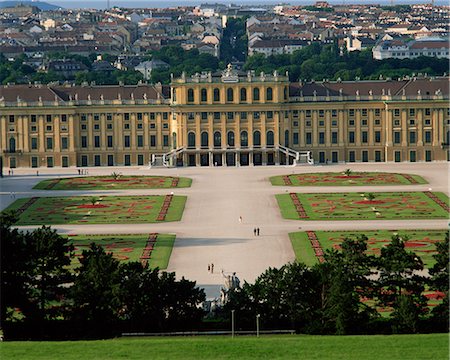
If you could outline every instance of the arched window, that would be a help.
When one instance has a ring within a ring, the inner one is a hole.
[[[173,132],[172,135],[172,141],[173,149],[176,149],[177,145],[177,136],[176,132]]]
[[[284,100],[288,100],[288,88],[286,87],[284,87]]]
[[[243,102],[247,101],[247,92],[246,88],[241,88],[240,91],[240,101]]]
[[[255,101],[259,101],[260,99],[260,92],[259,88],[254,88],[253,91],[253,100]]]
[[[172,89],[172,101],[175,102],[176,102],[177,98],[176,100],[176,89],[174,89],[176,88]]]
[[[266,90],[266,101],[272,101],[273,99],[273,91],[271,87],[268,87]]]
[[[187,102],[194,102],[194,90],[192,89],[188,89],[187,98]]]
[[[261,146],[261,136],[260,131],[256,130],[255,132],[254,130],[253,137],[253,145],[256,146]]]
[[[209,145],[209,136],[207,132],[202,132],[201,135],[201,146],[204,147],[208,147]]]
[[[285,144],[283,144],[287,147],[289,147],[289,130],[286,130],[285,133],[285,141],[284,139]]]
[[[14,153],[16,152],[16,141],[14,137],[11,137],[9,140],[9,152]]]
[[[234,92],[232,88],[228,88],[227,91],[227,102],[233,102],[234,98]]]
[[[248,135],[247,131],[241,131],[240,138],[241,143],[241,147],[248,147]]]
[[[234,133],[233,131],[229,131],[227,135],[227,145],[230,147],[234,147],[235,145],[235,138]]]
[[[215,102],[219,102],[220,100],[220,90],[218,88],[214,88],[213,93],[213,99]]]
[[[274,135],[273,131],[267,131],[266,144],[268,146],[274,146]]]
[[[195,147],[195,133],[193,132],[189,132],[188,135],[188,147]]]
[[[221,133],[218,131],[217,130],[214,134],[214,147],[221,147]]]
[[[204,88],[202,88],[201,91],[201,101],[203,102],[207,102],[207,90]]]

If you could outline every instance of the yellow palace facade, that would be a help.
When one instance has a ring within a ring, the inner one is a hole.
[[[7,167],[138,166],[242,166],[309,163],[373,162],[416,162],[447,161],[450,137],[449,78],[415,78],[398,80],[292,83],[283,75],[235,71],[230,67],[218,74],[207,73],[173,79],[170,86],[140,84],[133,86],[50,86],[10,85],[0,87],[0,134],[3,165]]]

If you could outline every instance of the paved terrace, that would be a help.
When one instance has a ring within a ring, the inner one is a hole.
[[[252,281],[269,267],[278,267],[295,259],[287,233],[302,230],[359,230],[382,229],[442,229],[448,226],[448,219],[392,221],[387,220],[371,221],[298,221],[282,219],[274,194],[290,191],[301,192],[338,192],[425,191],[431,189],[449,194],[448,163],[399,163],[395,164],[369,163],[321,166],[275,167],[244,167],[149,169],[145,167],[109,168],[88,168],[89,175],[109,175],[113,171],[137,175],[159,175],[191,177],[193,181],[192,188],[166,189],[98,191],[48,191],[31,189],[36,183],[46,178],[78,176],[76,168],[39,169],[40,177],[36,176],[36,169],[15,169],[12,177],[7,176],[0,180],[0,209],[6,208],[13,200],[9,192],[16,192],[16,198],[36,196],[138,195],[166,194],[171,193],[189,196],[182,221],[169,223],[125,225],[121,224],[101,225],[63,225],[53,226],[61,233],[93,234],[98,233],[147,233],[152,232],[175,233],[177,237],[168,269],[176,272],[178,278],[185,277],[213,291],[209,294],[216,294],[218,286],[222,284],[221,268],[227,273],[235,271],[241,280]],[[354,187],[286,187],[272,186],[268,180],[270,176],[295,173],[344,171],[347,167],[355,171],[380,171],[418,174],[430,183],[426,185]],[[214,274],[207,273],[207,263],[214,263]],[[261,236],[255,237],[253,233],[254,226],[261,228]],[[244,220],[239,222],[240,215]]]

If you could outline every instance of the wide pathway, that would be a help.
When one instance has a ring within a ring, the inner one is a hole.
[[[76,169],[41,169],[39,178],[30,170],[16,169],[13,177],[6,177],[0,180],[0,192],[1,208],[5,208],[14,200],[10,193],[15,192],[17,197],[103,194],[108,195],[166,194],[170,192],[189,196],[182,221],[170,223],[125,225],[118,224],[106,225],[58,225],[53,227],[64,233],[141,233],[156,232],[173,233],[177,235],[168,270],[176,272],[179,278],[183,276],[204,286],[211,285],[218,286],[224,282],[220,273],[222,268],[226,274],[234,272],[243,280],[251,282],[269,267],[277,267],[294,260],[294,255],[288,236],[289,232],[304,230],[334,230],[405,229],[442,229],[448,227],[448,220],[392,221],[385,220],[367,221],[296,221],[282,219],[274,195],[287,191],[306,192],[423,191],[431,189],[449,194],[448,181],[448,167],[447,163],[415,164],[350,164],[330,166],[268,167],[151,169],[145,168],[127,168],[113,169],[126,174],[187,176],[193,178],[192,188],[152,190],[80,191],[54,191],[32,190],[32,185],[45,178],[60,176],[75,176]],[[425,185],[362,187],[273,187],[268,180],[270,176],[295,173],[341,171],[347,168],[352,170],[402,172],[421,175],[430,182]],[[111,174],[112,168],[89,168],[89,175]],[[214,263],[214,274],[210,274],[207,270],[208,263]],[[260,228],[260,236],[254,236],[253,230],[256,226]],[[239,222],[240,215],[244,221]]]

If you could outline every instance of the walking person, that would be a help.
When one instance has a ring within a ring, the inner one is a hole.
[[[209,273],[211,268],[210,264],[208,264],[208,273]]]
[[[212,262],[211,264],[211,274],[213,274],[214,269],[214,265]]]
[[[254,236],[256,236],[257,230],[255,227],[253,231],[254,232]]]
[[[260,235],[260,231],[259,226],[256,230],[257,234],[258,237]]]
[[[239,223],[242,223],[242,216],[239,216]]]

